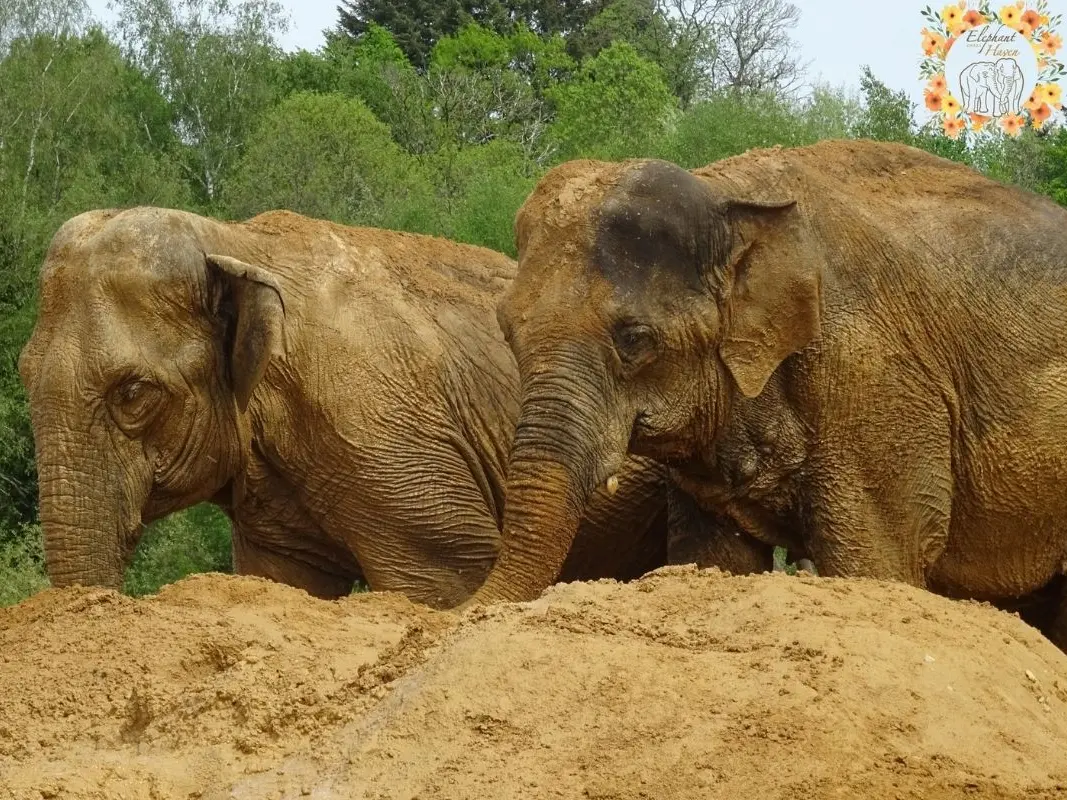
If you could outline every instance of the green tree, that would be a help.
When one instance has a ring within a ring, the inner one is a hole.
[[[417,163],[392,141],[388,127],[378,121],[362,101],[337,94],[296,93],[266,113],[248,139],[244,153],[223,195],[225,208],[232,215],[244,218],[269,209],[286,208],[306,215],[347,223],[411,229],[433,227],[431,189]]]
[[[82,35],[43,33],[13,39],[0,65],[0,535],[29,525],[35,520],[37,495],[32,439],[25,399],[17,371],[18,354],[32,327],[37,273],[50,237],[65,219],[90,208],[142,203],[181,205],[188,199],[170,150],[175,145],[170,134],[166,104],[122,58],[117,47],[98,29]]]
[[[44,36],[54,39],[78,34],[85,29],[90,17],[89,8],[84,0],[4,0],[0,5],[0,58],[6,57],[12,43],[17,39]]]
[[[676,40],[672,22],[664,13],[658,0],[610,0],[582,29],[571,36],[570,50],[582,59],[592,58],[615,42],[622,41],[631,44],[639,55],[663,68],[668,87],[685,108],[693,100],[698,81],[693,57],[683,43]]]
[[[459,0],[342,0],[339,10],[339,30],[358,42],[374,24],[388,31],[411,63],[418,69],[423,70],[429,65],[430,53],[438,40],[457,31],[473,18],[467,9],[471,3]]]
[[[456,34],[464,26],[474,23],[503,36],[511,35],[517,28],[526,28],[539,36],[549,38],[559,34],[565,38],[582,29],[602,8],[605,0],[440,0],[342,0],[339,10],[338,31],[359,41],[374,24],[390,32],[410,62],[421,72],[429,68],[431,53],[440,39]]]
[[[574,63],[567,55],[560,37],[541,39],[523,26],[506,37],[477,25],[465,26],[455,37],[444,37],[434,49],[425,82],[428,90],[427,102],[434,112],[440,146],[466,146],[502,139],[519,143],[528,161],[542,163],[549,153],[543,138],[550,119],[550,111],[544,93],[573,71]]]
[[[279,52],[274,38],[288,27],[277,0],[115,0],[120,14],[118,31],[128,56],[154,83],[173,109],[175,129],[183,145],[185,169],[203,204],[213,204],[230,169],[239,156],[242,141],[256,117],[277,99],[279,84]]]
[[[549,89],[548,95],[556,104],[556,119],[549,131],[550,138],[559,147],[559,157],[594,156],[606,158],[619,158],[647,153],[654,148],[666,131],[677,103],[667,87],[662,68],[640,57],[632,45],[624,42],[616,42],[582,65],[574,79]]]
[[[480,146],[467,148],[456,152],[450,164],[450,175],[453,198],[449,208],[450,214],[443,222],[443,233],[453,239],[487,247],[515,256],[513,221],[516,212],[536,183],[538,175],[531,170],[525,153],[519,143],[497,140]]]
[[[906,92],[902,90],[895,92],[875,77],[869,66],[863,65],[860,84],[864,102],[862,111],[852,134],[857,138],[899,142],[911,144],[913,140],[913,122],[914,104],[910,101]]]

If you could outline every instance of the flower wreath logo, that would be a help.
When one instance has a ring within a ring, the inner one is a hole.
[[[1063,39],[1055,32],[1062,20],[1062,15],[1048,16],[1046,0],[1019,1],[1002,7],[994,15],[989,0],[969,4],[962,0],[958,4],[946,5],[939,14],[928,6],[922,12],[928,24],[921,31],[924,57],[920,63],[920,77],[927,82],[924,91],[925,107],[933,113],[945,135],[956,140],[968,130],[974,135],[998,129],[1011,136],[1018,136],[1027,124],[1041,129],[1062,106],[1060,80],[1066,69],[1056,57],[1063,45]],[[1024,86],[1032,89],[1026,97],[1021,96]]]

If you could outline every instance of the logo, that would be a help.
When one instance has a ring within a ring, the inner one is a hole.
[[[1066,71],[1057,56],[1064,43],[1057,31],[1063,15],[1048,16],[1046,0],[1021,1],[994,10],[988,1],[961,3],[945,6],[939,14],[928,6],[922,12],[927,24],[922,30],[923,59],[920,63],[920,77],[927,83],[924,92],[925,108],[935,115],[932,121],[946,135],[954,139],[988,133],[1018,136],[1027,125],[1040,129],[1062,109],[1060,80]]]

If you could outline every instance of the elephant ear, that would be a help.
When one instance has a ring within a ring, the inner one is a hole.
[[[732,245],[726,269],[725,304],[725,330],[719,346],[719,355],[744,395],[751,398],[761,393],[767,381],[784,359],[801,350],[819,335],[821,314],[821,257],[807,244],[794,200],[767,203],[730,199],[724,205],[731,232]]]
[[[232,344],[229,356],[230,374],[236,401],[241,412],[246,412],[252,394],[262,378],[272,357],[284,358],[286,354],[284,301],[280,287],[274,277],[264,269],[224,255],[208,254],[206,260],[209,267],[214,270],[224,286],[224,291],[219,294],[217,313],[232,318]]]

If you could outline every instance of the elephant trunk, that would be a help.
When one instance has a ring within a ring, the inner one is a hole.
[[[96,436],[73,433],[70,428],[52,424],[36,425],[36,431],[40,510],[47,572],[53,586],[62,587],[76,584],[120,588],[124,568],[140,533],[140,510],[148,487],[131,486],[130,476],[115,468],[117,460],[103,431]]]
[[[485,582],[467,604],[533,600],[557,579],[572,545],[592,491],[619,469],[625,456],[626,440],[609,436],[611,417],[595,398],[606,396],[587,370],[558,370],[537,376],[525,388],[509,464],[501,548],[495,564]],[[573,376],[586,374],[584,383]]]

